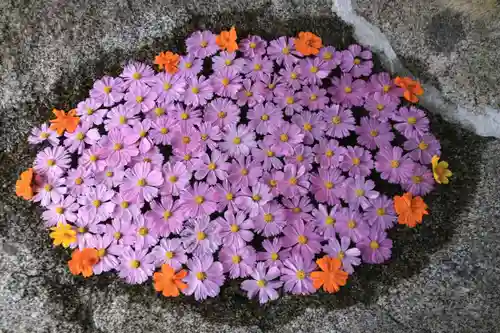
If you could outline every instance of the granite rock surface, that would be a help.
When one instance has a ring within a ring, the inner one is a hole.
[[[451,184],[438,190],[427,198],[432,213],[422,226],[414,230],[398,228],[392,234],[395,244],[393,259],[385,265],[362,267],[339,293],[333,296],[319,293],[309,297],[284,297],[264,307],[247,300],[235,284],[226,287],[218,298],[200,304],[186,298],[170,300],[156,296],[150,285],[127,286],[112,275],[84,279],[72,276],[66,269],[67,251],[53,249],[35,206],[13,197],[13,187],[18,173],[29,166],[35,153],[25,142],[31,127],[47,119],[53,107],[67,109],[86,96],[94,79],[105,74],[117,74],[120,66],[128,59],[148,60],[167,48],[182,52],[184,38],[195,29],[204,28],[218,30],[235,24],[243,34],[256,33],[270,38],[279,35],[293,35],[302,30],[311,30],[324,37],[325,42],[340,46],[349,45],[353,40],[352,29],[331,13],[331,4],[327,1],[175,1],[159,3],[147,0],[129,1],[25,1],[21,3],[12,0],[0,2],[0,137],[0,332],[87,332],[91,333],[132,332],[393,332],[495,332],[500,322],[500,223],[500,141],[480,136],[430,113],[433,130],[440,139],[455,176]],[[441,77],[424,66],[425,70],[418,73],[424,79],[434,80],[444,93],[460,102],[474,102],[474,96],[483,96],[485,103],[493,103],[496,97],[488,92],[489,87],[468,83],[440,81]],[[442,32],[438,22],[424,31],[431,36],[448,33],[461,40],[469,36],[467,26],[450,18],[453,31]],[[461,42],[434,44],[430,40],[420,45],[443,57],[453,57]],[[411,60],[421,57],[413,49],[396,48],[398,54]],[[403,33],[404,29],[379,21],[385,33]],[[449,44],[456,49],[448,54]],[[369,8],[363,14],[372,15]]]

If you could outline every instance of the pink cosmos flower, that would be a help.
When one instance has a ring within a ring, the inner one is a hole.
[[[263,95],[264,87],[263,83],[259,81],[254,83],[250,79],[246,79],[242,81],[243,87],[236,95],[237,99],[237,104],[240,106],[248,105],[248,107],[252,107],[259,103],[263,103],[265,99]]]
[[[90,97],[99,103],[102,103],[105,107],[109,107],[114,105],[122,100],[124,95],[123,90],[124,92],[123,80],[119,78],[114,78],[109,76],[105,76],[98,80],[94,83],[93,88],[90,92]]]
[[[281,269],[281,274],[280,280],[284,282],[283,286],[285,291],[297,295],[307,295],[315,292],[317,288],[314,288],[312,279],[310,273],[317,268],[316,264],[311,260],[294,254],[293,256],[285,260]]]
[[[139,152],[135,145],[134,137],[127,136],[122,130],[116,128],[109,131],[109,132],[107,137],[103,137],[102,141],[106,157],[107,155],[106,162],[111,166],[118,167],[127,165],[131,161],[132,157],[137,156]]]
[[[342,51],[342,55],[340,67],[343,72],[349,72],[355,77],[368,76],[371,74],[373,66],[372,53],[368,50],[363,50],[360,45],[354,44],[349,46],[347,50]]]
[[[106,118],[104,121],[106,131],[110,131],[116,128],[120,129],[123,128],[127,128],[128,126],[132,126],[140,120],[137,116],[140,111],[139,109],[125,107],[122,103],[113,108],[106,114]]]
[[[357,176],[353,178],[347,178],[343,183],[343,190],[345,200],[351,208],[356,208],[356,209],[360,206],[364,210],[371,206],[371,201],[379,197],[379,192],[373,190],[376,184],[371,180],[367,180],[363,177]]]
[[[164,182],[161,188],[161,195],[171,195],[178,196],[186,187],[188,185],[191,178],[191,172],[188,171],[185,165],[181,162],[177,162],[173,163],[168,162],[164,164],[162,169],[163,173]]]
[[[126,199],[135,202],[140,202],[144,200],[148,202],[152,201],[159,193],[159,187],[163,184],[164,180],[160,169],[152,168],[151,164],[142,162],[135,164],[133,168],[125,170],[125,180],[120,189]]]
[[[391,118],[399,104],[399,99],[396,103],[389,95],[376,92],[370,97],[372,98],[367,98],[365,103],[365,107],[369,112],[370,117],[377,119],[382,122],[387,122]]]
[[[404,190],[411,193],[415,195],[424,195],[429,193],[434,187],[435,183],[432,171],[428,167],[421,165],[415,162],[408,182],[401,184]]]
[[[226,67],[214,73],[210,78],[213,89],[215,94],[224,97],[235,99],[237,98],[236,96],[237,92],[241,89],[242,85],[242,80],[239,74],[236,70]]]
[[[241,195],[236,198],[235,203],[238,208],[244,211],[249,213],[250,217],[256,217],[260,212],[262,207],[272,199],[272,195],[268,186],[260,183],[258,183],[250,188],[246,187],[241,189]]]
[[[258,294],[260,304],[264,304],[270,300],[275,300],[280,296],[276,290],[282,286],[284,282],[276,280],[280,275],[280,269],[274,266],[266,268],[263,262],[258,262],[255,269],[251,274],[251,278],[242,282],[241,287],[244,291],[246,291],[250,299],[254,297]]]
[[[46,227],[51,227],[56,225],[59,223],[68,223],[76,221],[77,217],[76,213],[80,206],[76,201],[75,197],[68,195],[58,202],[49,204],[47,207],[47,210],[42,213],[42,218],[46,221],[45,224]]]
[[[336,237],[336,223],[341,207],[339,204],[333,206],[329,213],[326,205],[319,204],[317,209],[313,210],[312,214],[314,217],[314,221],[316,225],[316,231],[326,240]]]
[[[180,57],[180,62],[178,68],[179,68],[178,75],[184,78],[187,78],[196,76],[203,68],[203,60],[199,59],[192,55],[188,55]]]
[[[116,193],[114,197],[110,200],[115,204],[115,208],[113,212],[113,218],[117,220],[129,223],[135,218],[141,214],[141,210],[143,206],[143,202],[139,202],[135,203],[131,202],[125,198],[119,193]]]
[[[270,41],[269,45],[267,49],[267,54],[271,60],[273,60],[279,65],[293,65],[300,60],[294,55],[298,53],[295,50],[295,46],[292,38],[288,38],[284,36],[282,36],[277,39]]]
[[[264,139],[264,143],[271,146],[276,150],[277,154],[283,155],[287,156],[293,154],[293,150],[295,145],[299,144],[303,141],[304,135],[300,129],[297,125],[288,123],[283,121],[276,129],[273,133],[266,135]]]
[[[409,159],[408,155],[403,155],[403,150],[399,147],[392,147],[388,146],[381,149],[377,154],[375,158],[376,159],[375,166],[376,170],[381,173],[381,179],[387,180],[391,183],[406,183],[410,179],[412,170],[415,164]]]
[[[93,146],[88,149],[84,150],[82,156],[80,157],[78,162],[80,167],[84,168],[86,170],[93,172],[102,171],[107,165],[105,160],[106,156],[106,151],[103,147],[99,146]]]
[[[241,58],[236,58],[236,52],[227,53],[227,51],[223,51],[217,56],[212,57],[212,68],[215,72],[221,70],[225,68],[229,68],[234,70],[238,73],[241,72],[245,63],[245,59],[240,57]]]
[[[213,150],[210,156],[206,153],[201,156],[194,165],[194,169],[196,170],[194,174],[195,179],[200,180],[206,178],[207,183],[213,185],[217,183],[217,179],[222,180],[226,179],[228,176],[228,172],[230,165],[227,161],[228,157],[224,154],[222,154],[217,150]]]
[[[150,66],[140,62],[132,61],[125,66],[123,71],[120,76],[123,80],[123,87],[128,89],[132,88],[133,89],[137,87],[146,86],[151,86],[155,82],[154,75],[155,74],[153,70]]]
[[[244,187],[254,186],[262,175],[262,169],[260,164],[254,162],[250,157],[244,157],[242,156],[233,160],[228,169],[228,180],[233,184],[237,186]]]
[[[342,269],[349,274],[354,273],[354,266],[358,266],[362,263],[360,258],[361,252],[358,248],[354,247],[350,248],[351,239],[345,236],[340,238],[340,244],[336,237],[331,238],[328,243],[323,248],[329,257],[336,258],[340,259],[342,263]]]
[[[339,216],[337,220],[337,231],[341,237],[345,236],[349,238],[356,243],[367,237],[370,231],[370,228],[359,211],[356,209],[344,208],[342,213]]]
[[[391,129],[391,124],[387,122],[383,123],[375,119],[370,118],[366,117],[362,117],[360,121],[360,126],[356,127],[356,133],[358,134],[357,143],[371,150],[388,146],[395,136]]]
[[[182,292],[187,295],[194,295],[195,299],[199,301],[204,300],[208,297],[215,297],[220,293],[220,288],[224,282],[223,268],[221,262],[214,262],[212,255],[204,255],[199,257],[194,257],[187,261],[187,267],[189,271],[188,275],[184,280],[189,286]]]
[[[321,140],[324,135],[326,125],[322,118],[320,114],[307,111],[303,111],[302,113],[293,115],[292,118],[292,122],[302,129],[302,133],[304,134],[303,144],[312,145],[315,140]]]
[[[378,228],[380,230],[386,230],[394,226],[396,222],[397,218],[394,208],[393,200],[384,195],[380,195],[379,197],[371,201],[371,206],[365,210],[364,217],[365,221],[367,221],[370,226],[374,228]]]
[[[285,115],[291,116],[295,113],[300,113],[303,109],[302,103],[299,103],[300,98],[299,97],[299,93],[292,90],[287,87],[277,87],[275,90],[275,96],[273,100],[276,105],[281,109],[285,109],[284,110]]]
[[[37,182],[38,191],[31,200],[34,202],[40,202],[40,205],[44,207],[48,206],[52,203],[58,203],[63,200],[64,200],[64,196],[68,190],[66,186],[64,186],[66,181],[64,178],[48,176],[47,178],[42,178],[38,184]]]
[[[250,149],[255,148],[256,146],[255,137],[255,133],[248,127],[244,125],[232,125],[228,127],[228,128],[224,137],[224,141],[219,144],[220,148],[223,152],[227,152],[229,156],[234,157],[246,156],[250,154]]]
[[[320,57],[307,57],[300,60],[301,71],[303,82],[310,85],[319,85],[322,83],[322,79],[326,78],[330,72],[329,67],[326,63],[322,61]]]
[[[109,188],[117,187],[121,185],[123,182],[125,174],[124,169],[115,167],[108,166],[104,170],[100,171],[95,174],[95,179],[97,183],[101,183],[105,185]]]
[[[86,188],[95,184],[94,173],[90,169],[82,167],[83,166],[79,166],[75,169],[68,169],[68,175],[66,179],[66,185],[69,191],[68,194],[76,197],[82,194]]]
[[[313,220],[311,214],[313,207],[308,196],[300,196],[302,197],[285,198],[282,200],[283,204],[286,208],[286,221],[292,221],[300,220],[308,222]]]
[[[190,220],[180,234],[184,247],[188,253],[192,253],[197,256],[214,253],[219,247],[221,243],[221,238],[219,232],[219,225],[211,221],[209,216],[204,216]]]
[[[200,217],[211,214],[216,211],[216,205],[214,188],[202,182],[195,182],[193,186],[186,189],[180,193],[180,202],[181,208],[185,215],[189,217]]]
[[[100,109],[102,103],[95,100],[96,99],[88,98],[83,101],[78,103],[77,108],[77,114],[82,122],[88,122],[92,123],[96,125],[101,125],[104,117],[108,110],[106,109]]]
[[[57,133],[49,128],[50,127],[46,122],[39,127],[36,127],[32,129],[31,134],[28,138],[28,142],[31,144],[38,144],[43,143],[47,141],[53,146],[57,146],[59,143],[59,141]]]
[[[153,143],[149,135],[149,131],[151,127],[151,119],[144,119],[143,121],[138,123],[134,124],[132,128],[125,128],[123,131],[126,136],[130,136],[135,138],[138,144],[139,152],[143,154],[147,152],[152,149]]]
[[[295,254],[301,256],[307,260],[312,260],[316,254],[321,251],[321,238],[314,230],[314,225],[311,223],[305,223],[300,220],[296,220],[286,226],[283,231],[284,234],[283,245],[287,247],[292,247],[292,256]]]
[[[215,195],[217,203],[217,211],[221,212],[226,210],[234,212],[240,211],[239,210],[235,203],[235,198],[241,195],[240,191],[240,187],[233,184],[229,182],[226,178],[221,184],[216,184],[214,188]]]
[[[205,151],[207,147],[211,150],[215,150],[219,142],[222,138],[222,133],[220,128],[208,122],[203,122],[197,126],[200,133],[202,149],[200,150]]]
[[[439,156],[441,155],[441,146],[439,142],[434,135],[430,134],[424,134],[426,135],[409,138],[404,144],[404,150],[410,151],[409,156],[413,161],[422,163],[423,164],[430,164],[432,160],[432,157],[436,155]]]
[[[252,220],[247,219],[246,214],[240,212],[236,213],[227,210],[224,214],[224,218],[220,217],[215,221],[219,224],[219,229],[220,235],[222,239],[222,243],[225,246],[233,246],[236,248],[240,248],[246,245],[246,243],[251,242],[253,238],[253,232],[250,230],[254,228],[254,224]]]
[[[79,217],[87,221],[98,221],[96,222],[104,221],[111,217],[116,204],[110,201],[116,193],[114,191],[109,189],[104,184],[99,184],[94,187],[89,187],[84,195],[81,196],[77,199],[81,206],[82,206],[78,212]]]
[[[345,109],[339,105],[331,105],[321,112],[321,116],[326,123],[326,128],[327,130],[325,134],[337,138],[342,138],[350,135],[350,131],[353,131],[355,128],[355,120],[352,114],[352,111],[348,109]]]
[[[266,52],[267,42],[259,36],[249,35],[248,38],[242,40],[239,45],[239,51],[243,52],[243,55],[248,58],[253,58],[257,56],[263,56]]]
[[[239,114],[240,114],[240,110],[231,100],[222,98],[217,98],[213,100],[206,106],[204,114],[204,121],[205,121],[219,127],[221,129],[225,129],[233,125],[236,126],[240,119]]]
[[[164,157],[164,155],[162,154],[157,146],[153,146],[150,150],[144,153],[141,153],[136,156],[132,158],[131,165],[142,162],[151,164],[153,168],[154,167],[159,168],[163,165]]]
[[[215,35],[211,32],[207,30],[202,31],[196,31],[190,35],[186,40],[187,53],[195,57],[203,59],[216,53],[219,49],[215,41]]]
[[[264,104],[258,104],[253,108],[248,111],[247,117],[250,121],[249,122],[249,127],[255,129],[257,134],[265,135],[269,133],[272,133],[281,122],[282,120],[282,115],[281,110],[276,107],[272,102],[268,102]]]
[[[187,86],[186,90],[184,94],[184,103],[187,105],[191,105],[195,107],[200,105],[204,105],[212,98],[213,94],[213,89],[210,84],[210,80],[202,75],[198,77],[194,76],[187,79]]]
[[[345,74],[340,77],[341,78],[335,77],[332,78],[332,87],[329,88],[328,91],[332,97],[332,102],[338,104],[342,104],[346,107],[357,106],[362,106],[364,103],[364,96],[366,92],[366,82],[360,79],[354,80],[352,74]]]
[[[377,264],[383,263],[391,257],[392,240],[388,239],[386,232],[377,230],[378,229],[372,229],[367,237],[360,241],[357,245],[361,252],[363,261],[368,263]]]
[[[263,236],[268,237],[278,235],[282,231],[286,224],[286,216],[285,211],[281,205],[277,202],[273,200],[268,203],[263,205],[257,216],[253,218],[254,225],[255,227],[255,231],[262,234]]]
[[[179,130],[179,126],[178,122],[174,117],[168,116],[161,116],[151,123],[152,127],[150,133],[151,140],[155,143],[164,145],[171,144],[174,133]]]
[[[402,97],[404,90],[396,86],[388,73],[382,72],[384,73],[379,73],[371,75],[367,88],[371,93],[379,92],[387,95],[395,102],[400,102],[400,97]]]
[[[35,159],[34,166],[34,170],[36,174],[41,175],[45,175],[49,177],[57,178],[63,175],[65,171],[69,168],[71,160],[70,156],[66,150],[60,146],[55,147],[48,147],[38,153]]]
[[[157,94],[157,103],[171,103],[180,100],[185,91],[186,87],[186,80],[177,74],[173,75],[166,72],[162,72],[155,75],[155,82],[152,86],[152,91]]]
[[[199,125],[201,122],[202,113],[200,109],[190,106],[185,107],[179,104],[177,104],[173,109],[173,116],[177,121],[180,127],[191,127],[194,125]]]
[[[361,176],[365,177],[370,174],[374,164],[372,158],[371,154],[369,151],[357,146],[348,146],[344,151],[343,161],[341,162],[340,167],[343,171],[348,172],[350,176]]]
[[[251,156],[252,155],[255,163],[261,163],[262,167],[264,171],[268,171],[272,169],[281,170],[283,167],[283,162],[278,158],[276,149],[273,145],[269,145],[262,141],[258,142],[258,148],[252,148]]]
[[[138,215],[134,220],[133,225],[135,229],[135,247],[140,248],[149,248],[155,245],[158,241],[158,234],[154,221],[148,220],[150,219],[145,219],[143,215]]]
[[[320,139],[318,144],[314,145],[315,162],[320,164],[320,168],[338,168],[343,160],[344,158],[345,148],[339,146],[338,141],[333,139],[330,140],[326,139]]]
[[[319,51],[318,57],[325,63],[327,68],[331,70],[335,69],[341,63],[342,59],[342,54],[341,52],[336,50],[335,47],[331,46],[323,46]]]
[[[223,265],[223,269],[225,273],[229,273],[229,277],[233,279],[237,278],[241,278],[249,276],[252,272],[255,266],[256,258],[256,253],[254,248],[250,246],[245,246],[241,247],[231,246],[226,245],[219,251],[219,259]]]
[[[118,275],[130,284],[140,284],[146,281],[153,274],[155,267],[153,262],[154,258],[148,254],[148,249],[136,248],[135,250],[130,247],[124,247],[119,259],[120,263],[117,269],[118,271]]]
[[[146,213],[146,218],[154,224],[154,228],[160,236],[167,237],[171,234],[180,234],[185,219],[178,200],[177,202],[170,196],[162,196],[160,202],[155,200],[150,203],[151,210]]]
[[[113,243],[124,246],[129,246],[134,244],[135,240],[135,229],[130,222],[126,222],[123,220],[114,218],[116,219],[112,219],[111,224],[104,225],[104,229],[105,233],[113,236]]]
[[[300,144],[295,146],[293,154],[285,157],[285,162],[288,164],[294,164],[297,168],[304,167],[308,172],[313,168],[314,154],[311,147]]]
[[[270,75],[273,71],[273,62],[268,59],[270,58],[263,56],[255,56],[257,57],[248,58],[246,62],[242,72],[249,78],[254,81],[262,81],[266,75]]]
[[[398,112],[396,112],[391,118],[397,123],[393,127],[406,137],[409,138],[420,136],[422,136],[429,132],[429,120],[424,113],[425,112],[415,107],[411,106],[409,108],[403,107],[399,108]]]
[[[291,248],[284,248],[282,242],[282,238],[276,237],[271,240],[269,239],[264,239],[262,242],[262,246],[265,251],[257,253],[257,261],[263,261],[266,268],[274,266],[274,267],[281,268],[285,260],[290,257]]]
[[[173,135],[171,144],[175,149],[180,150],[184,150],[188,152],[193,152],[200,149],[201,141],[201,136],[198,130],[193,126],[181,126]]]
[[[297,166],[293,164],[286,164],[284,167],[283,172],[278,172],[276,176],[278,192],[284,196],[289,198],[304,195],[308,192],[309,186],[310,184],[309,179],[309,175],[306,171],[305,167],[302,166],[297,168]]]
[[[175,162],[180,162],[185,165],[188,172],[192,174],[194,167],[194,163],[203,155],[203,151],[197,150],[192,150],[184,146],[177,149],[174,149],[173,152],[172,162],[177,163]]]
[[[303,82],[302,77],[301,69],[300,65],[285,64],[285,68],[282,68],[278,73],[282,76],[287,87],[294,91],[300,90]]]
[[[330,205],[335,205],[340,203],[340,199],[344,194],[343,184],[346,178],[341,173],[340,169],[324,169],[320,168],[317,175],[313,173],[311,177],[312,191],[316,200],[322,203],[326,203]]]
[[[81,250],[85,248],[90,247],[94,242],[97,235],[102,234],[103,230],[105,227],[96,220],[87,220],[82,218],[78,216],[77,220],[73,223],[75,228],[77,240],[76,244],[74,243],[70,245],[70,248],[74,248],[79,247],[77,248]]]
[[[284,88],[285,86],[283,82],[281,77],[275,73],[276,74],[264,75],[262,79],[263,80],[261,80],[264,85],[264,89],[263,94],[266,101],[272,101],[275,95],[276,89],[279,88]]]
[[[166,239],[164,238],[160,240],[160,243],[151,250],[151,255],[154,259],[154,262],[157,267],[161,266],[163,264],[167,264],[176,270],[182,269],[182,265],[186,263],[188,259],[182,246],[181,240],[177,238],[171,239]]]
[[[94,239],[90,243],[89,241],[89,246],[96,249],[98,254],[99,260],[92,268],[94,274],[98,275],[104,272],[107,272],[117,268],[119,264],[118,256],[122,253],[123,247],[113,242],[114,238],[109,234],[101,235],[96,235]]]

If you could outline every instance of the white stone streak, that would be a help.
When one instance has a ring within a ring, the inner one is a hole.
[[[472,110],[461,105],[456,105],[444,99],[440,91],[430,84],[423,84],[425,94],[420,99],[420,104],[427,109],[432,112],[440,114],[445,119],[451,122],[459,123],[472,130],[479,135],[484,136],[492,136],[500,138],[500,111],[492,107],[486,107],[482,109],[477,108]],[[332,12],[339,16],[345,22],[353,26],[354,30],[354,34],[359,43],[370,46],[380,57],[384,67],[393,74],[416,77],[407,69],[406,69],[398,58],[387,37],[382,33],[380,29],[355,12],[355,0],[333,0],[332,8]]]

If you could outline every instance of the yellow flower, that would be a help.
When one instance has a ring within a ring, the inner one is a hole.
[[[448,162],[444,161],[439,161],[440,157],[435,155],[432,159],[432,168],[434,176],[436,182],[440,184],[446,184],[450,183],[448,178],[452,176],[452,172],[448,169],[449,165]]]
[[[77,241],[76,232],[69,224],[63,223],[59,223],[56,227],[51,228],[52,232],[48,235],[53,239],[53,244],[57,246],[62,244],[63,247],[66,248]]]

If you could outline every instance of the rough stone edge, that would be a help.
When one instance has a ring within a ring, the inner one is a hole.
[[[483,136],[492,136],[500,139],[500,110],[488,106],[483,109],[475,110],[480,112],[481,114],[474,113],[471,109],[459,104],[455,104],[445,99],[437,88],[430,84],[423,84],[426,93],[420,98],[420,104],[431,112],[441,115],[444,119],[453,123],[458,123],[472,130],[477,134]],[[332,0],[331,12],[338,16],[349,25],[353,26],[355,38],[362,44],[370,46],[380,57],[384,67],[393,74],[416,77],[402,64],[387,38],[378,27],[370,23],[363,17],[357,14],[355,10],[355,0]]]

